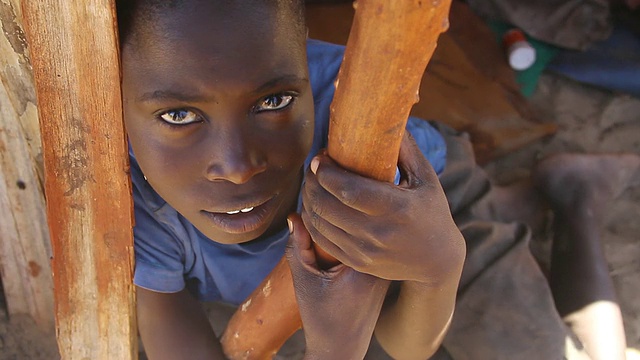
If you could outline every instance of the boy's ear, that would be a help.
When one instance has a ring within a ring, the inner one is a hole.
[[[310,27],[306,26],[306,34],[305,36],[308,40],[309,36],[309,28]]]

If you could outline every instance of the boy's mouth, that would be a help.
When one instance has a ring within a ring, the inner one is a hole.
[[[218,211],[213,211],[201,210],[201,213],[206,216],[217,227],[228,233],[238,234],[252,232],[267,227],[271,221],[272,216],[277,210],[278,201],[274,201],[275,196],[256,205],[237,208],[232,210]]]
[[[253,207],[248,207],[243,209],[230,211],[226,212],[226,214],[232,215],[240,213],[247,213],[253,210],[255,208]]]

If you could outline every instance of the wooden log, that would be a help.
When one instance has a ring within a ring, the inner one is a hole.
[[[42,154],[34,87],[28,56],[28,50],[21,24],[20,5],[18,0],[0,1],[0,19],[4,31],[0,35],[0,235],[0,272],[9,315],[29,314],[44,331],[53,331],[53,286],[49,261],[51,253],[45,213],[45,204],[42,180],[43,176]]]
[[[394,180],[400,145],[408,117],[413,105],[418,102],[420,80],[436,47],[439,35],[448,29],[448,14],[452,0],[434,0],[430,1],[416,0],[395,1],[391,0],[369,0],[356,3],[356,11],[336,85],[336,90],[331,107],[331,120],[329,128],[328,153],[339,164],[345,168],[365,176],[389,182]]]
[[[356,11],[343,62],[336,83],[336,92],[331,107],[328,151],[330,156],[343,167],[360,174],[380,180],[390,182],[394,180],[400,145],[411,107],[417,102],[420,80],[435,49],[439,35],[448,29],[448,16],[451,0],[424,1],[420,0],[368,0],[355,3]],[[292,333],[299,328],[301,321],[299,316],[283,316],[278,313],[297,311],[291,304],[295,304],[295,294],[293,284],[278,284],[279,279],[290,279],[292,275],[283,273],[291,270],[284,266],[278,266],[245,302],[260,311],[237,311],[232,318],[221,341],[226,355],[233,359],[270,359],[287,339],[277,338],[282,334]],[[274,292],[268,297],[260,296],[261,292],[266,283],[276,286],[283,292]],[[326,260],[334,260],[320,249],[320,256]]]
[[[284,256],[267,277],[239,308],[229,321],[221,339],[225,354],[230,360],[241,359],[271,359],[288,339],[303,326],[294,292],[292,275],[287,261]],[[278,301],[272,301],[271,296],[278,296]],[[268,334],[260,333],[268,330]]]
[[[24,24],[29,43],[40,116],[44,153],[47,212],[52,243],[56,323],[59,349],[63,359],[137,359],[137,332],[135,318],[135,293],[132,283],[133,261],[132,214],[131,187],[128,172],[128,155],[123,125],[115,5],[113,0],[60,1],[56,0],[23,0],[22,7]]]

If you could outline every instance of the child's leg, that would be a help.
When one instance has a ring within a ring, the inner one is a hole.
[[[462,277],[453,321],[444,345],[453,358],[484,359],[561,359],[568,353],[582,354],[571,341],[572,335],[556,311],[552,295],[546,279],[530,252],[528,244],[530,233],[528,227],[518,223],[497,222],[493,188],[486,175],[475,163],[470,143],[464,136],[456,136],[451,130],[441,128],[447,142],[447,168],[440,178],[455,219],[467,242],[467,257]]]
[[[610,200],[622,193],[640,165],[640,157],[636,155],[577,155],[565,154],[550,158],[540,163],[535,174],[535,181],[553,206],[555,231],[550,270],[550,285],[558,311],[584,344],[587,351],[593,359],[624,359],[625,337],[620,309],[616,302],[615,292],[600,240],[600,233],[604,212]]]

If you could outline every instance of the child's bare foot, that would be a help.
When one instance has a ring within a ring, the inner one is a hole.
[[[629,187],[640,183],[640,156],[636,154],[595,154],[591,155],[581,154],[559,154],[548,158],[539,163],[534,173],[533,178],[534,183],[549,200],[555,211],[572,211],[580,209],[596,212],[605,208],[609,201],[616,198]]]

